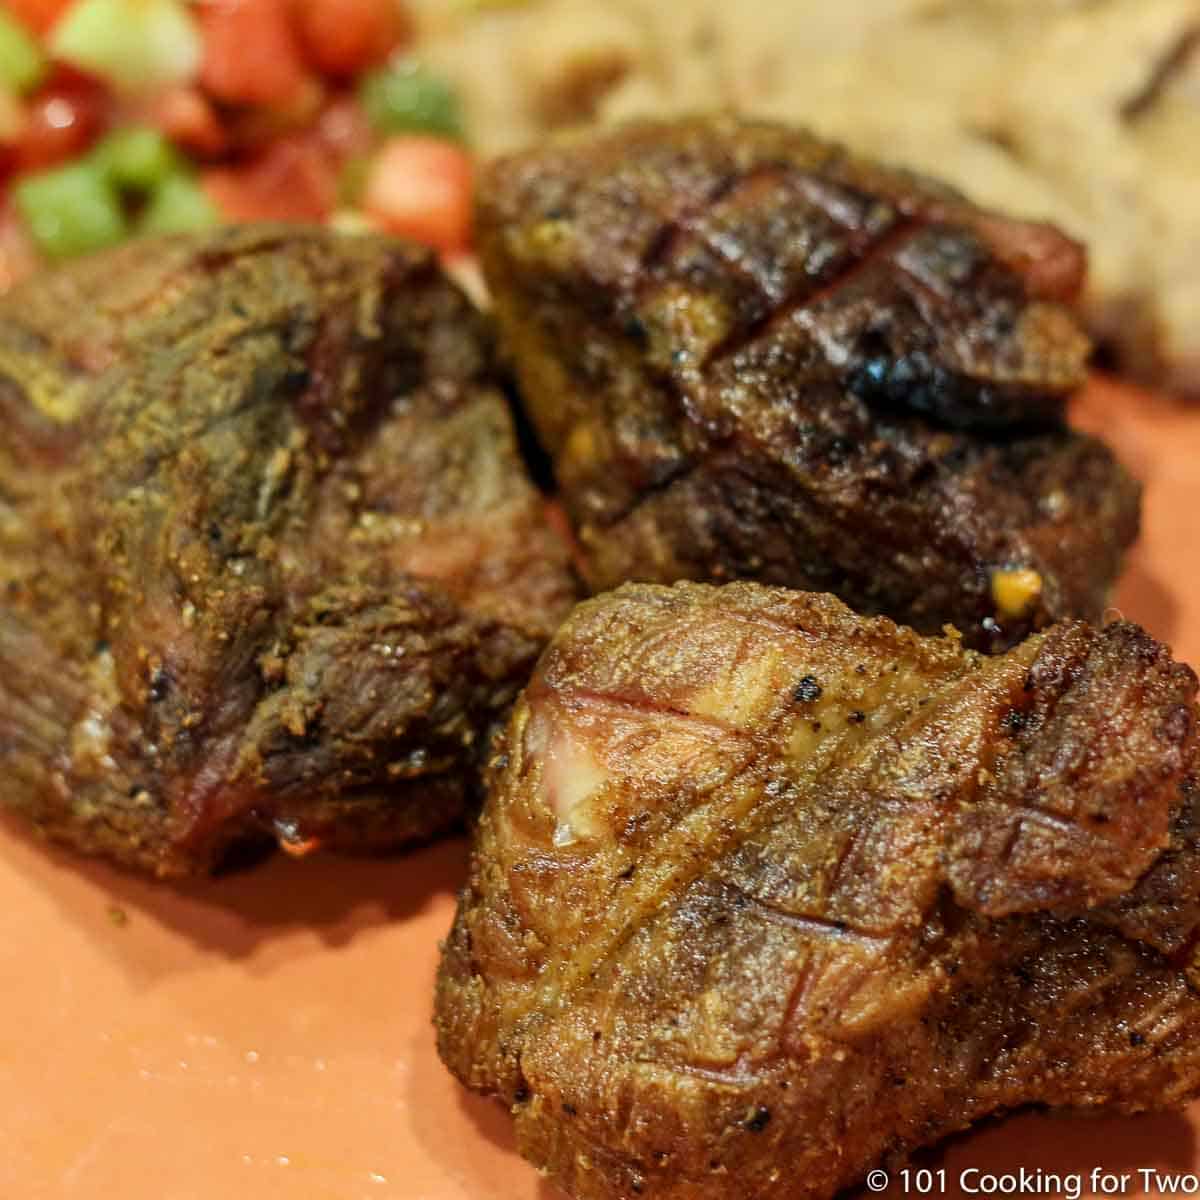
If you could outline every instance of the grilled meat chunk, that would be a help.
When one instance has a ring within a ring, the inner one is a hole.
[[[1076,295],[1085,271],[1081,249],[1049,227],[1017,223],[973,208],[956,194],[910,175],[873,166],[796,130],[726,118],[635,125],[501,159],[484,178],[480,211],[481,257],[535,426],[551,455],[597,591],[628,580],[744,578],[835,593],[862,612],[887,614],[929,633],[953,621],[974,646],[1000,649],[1058,618],[1098,616],[1138,522],[1138,490],[1103,445],[1063,427],[1064,401],[1083,379],[1088,344],[1063,302]],[[1006,587],[1015,570],[1025,586]]]
[[[0,763],[5,799],[53,836],[165,875],[208,869],[235,843],[269,836],[292,848],[383,849],[445,829],[462,815],[488,726],[507,708],[573,596],[568,564],[518,459],[506,404],[493,383],[488,329],[424,251],[381,239],[266,227],[132,245],[40,278],[0,301],[0,547],[6,572],[0,604]]]
[[[437,984],[440,1055],[463,1082],[512,1106],[521,1150],[580,1200],[726,1200],[828,1197],[865,1173],[985,1116],[1030,1103],[1135,1111],[1176,1104],[1200,1091],[1200,863],[1194,674],[1133,624],[1060,623],[996,658],[962,649],[958,638],[925,639],[882,618],[860,619],[831,597],[740,584],[631,585],[578,607],[544,655],[500,743],[470,869]]]

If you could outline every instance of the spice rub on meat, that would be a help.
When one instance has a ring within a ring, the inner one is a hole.
[[[488,328],[425,252],[394,241],[269,227],[134,244],[37,279],[0,301],[0,562],[0,766],[4,801],[56,838],[165,875],[207,869],[243,840],[276,839],[289,848],[385,849],[455,824],[472,792],[485,735],[525,681],[538,653],[573,599],[572,574],[517,454],[506,404],[493,382]]]
[[[787,127],[719,117],[644,124],[555,142],[495,162],[482,182],[479,233],[483,264],[535,428],[549,450],[597,591],[625,580],[742,579],[834,592],[861,612],[885,614],[929,633],[952,621],[974,646],[1001,648],[1063,616],[1098,618],[1138,523],[1138,489],[1102,444],[1064,427],[1064,402],[1083,380],[1088,345],[1067,306],[1084,278],[1082,250],[1055,230],[986,213],[934,183],[854,159],[837,147]]]
[[[500,742],[471,865],[438,979],[437,1024],[441,1057],[465,1084],[511,1105],[521,1151],[579,1200],[640,1196],[650,1200],[817,1200],[978,1119],[1029,1103],[1133,1112],[1177,1104],[1200,1091],[1200,867],[1194,674],[1134,624],[1060,623],[995,658],[962,649],[957,639],[925,639],[882,618],[860,619],[833,598],[742,584],[630,585],[577,608],[546,651]]]

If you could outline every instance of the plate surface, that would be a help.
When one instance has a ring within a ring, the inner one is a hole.
[[[37,843],[9,823],[0,825],[0,1196],[6,1200],[217,1200],[552,1200],[558,1194],[517,1157],[503,1110],[463,1093],[438,1064],[429,1022],[438,940],[447,930],[467,851],[461,839],[392,861],[274,860],[253,872],[178,888],[157,885]],[[1114,602],[1191,662],[1200,661],[1200,413],[1100,381],[1078,402],[1077,421],[1105,435],[1147,485],[1144,535]],[[921,1165],[946,1169],[945,1194],[959,1196],[987,1186],[986,1172],[1080,1172],[1085,1196],[1094,1167],[1128,1177],[1114,1195],[1144,1195],[1140,1170],[1200,1171],[1200,1103],[1189,1112],[1132,1119],[1076,1119],[1025,1114],[962,1137]],[[905,1194],[897,1180],[888,1195]]]

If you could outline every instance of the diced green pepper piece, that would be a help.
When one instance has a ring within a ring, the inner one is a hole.
[[[221,223],[220,213],[192,174],[181,171],[168,176],[153,191],[137,222],[136,233],[145,235],[152,234],[196,232],[211,228]]]
[[[359,89],[360,100],[371,124],[381,133],[389,134],[418,132],[459,139],[463,133],[463,119],[458,95],[447,81],[416,63],[405,63],[369,73],[363,77]]]
[[[13,190],[15,201],[34,239],[43,252],[53,258],[65,258],[110,246],[124,239],[127,229],[118,194],[102,173],[90,161],[83,161],[25,177],[17,182]]]
[[[131,126],[112,132],[99,143],[92,153],[92,159],[109,181],[119,189],[142,192],[149,191],[180,170],[181,159],[169,142],[159,131],[152,128]]]
[[[75,0],[52,29],[49,46],[55,57],[97,75],[119,89],[133,91],[186,82],[196,76],[204,49],[197,25],[183,0]]]
[[[37,43],[24,26],[0,7],[0,86],[17,93],[28,92],[40,82],[45,72],[46,59]]]

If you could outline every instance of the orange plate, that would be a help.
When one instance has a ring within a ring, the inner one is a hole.
[[[465,1094],[436,1060],[430,1023],[431,982],[466,855],[459,840],[389,862],[278,858],[250,873],[178,889],[152,883],[35,843],[9,824],[0,828],[0,1199],[124,1200],[549,1200],[557,1194],[515,1155],[507,1118],[499,1107]],[[1078,421],[1105,434],[1147,483],[1145,533],[1115,603],[1173,645],[1180,656],[1200,663],[1200,564],[1195,543],[1200,500],[1200,409],[1192,411],[1100,382],[1079,402]],[[1096,1166],[1132,1175],[1124,1196],[1140,1195],[1138,1168],[1199,1168],[1200,1103],[1189,1114],[1090,1120],[1024,1115],[960,1138],[929,1164],[946,1168],[952,1196],[966,1168],[1089,1171]]]

